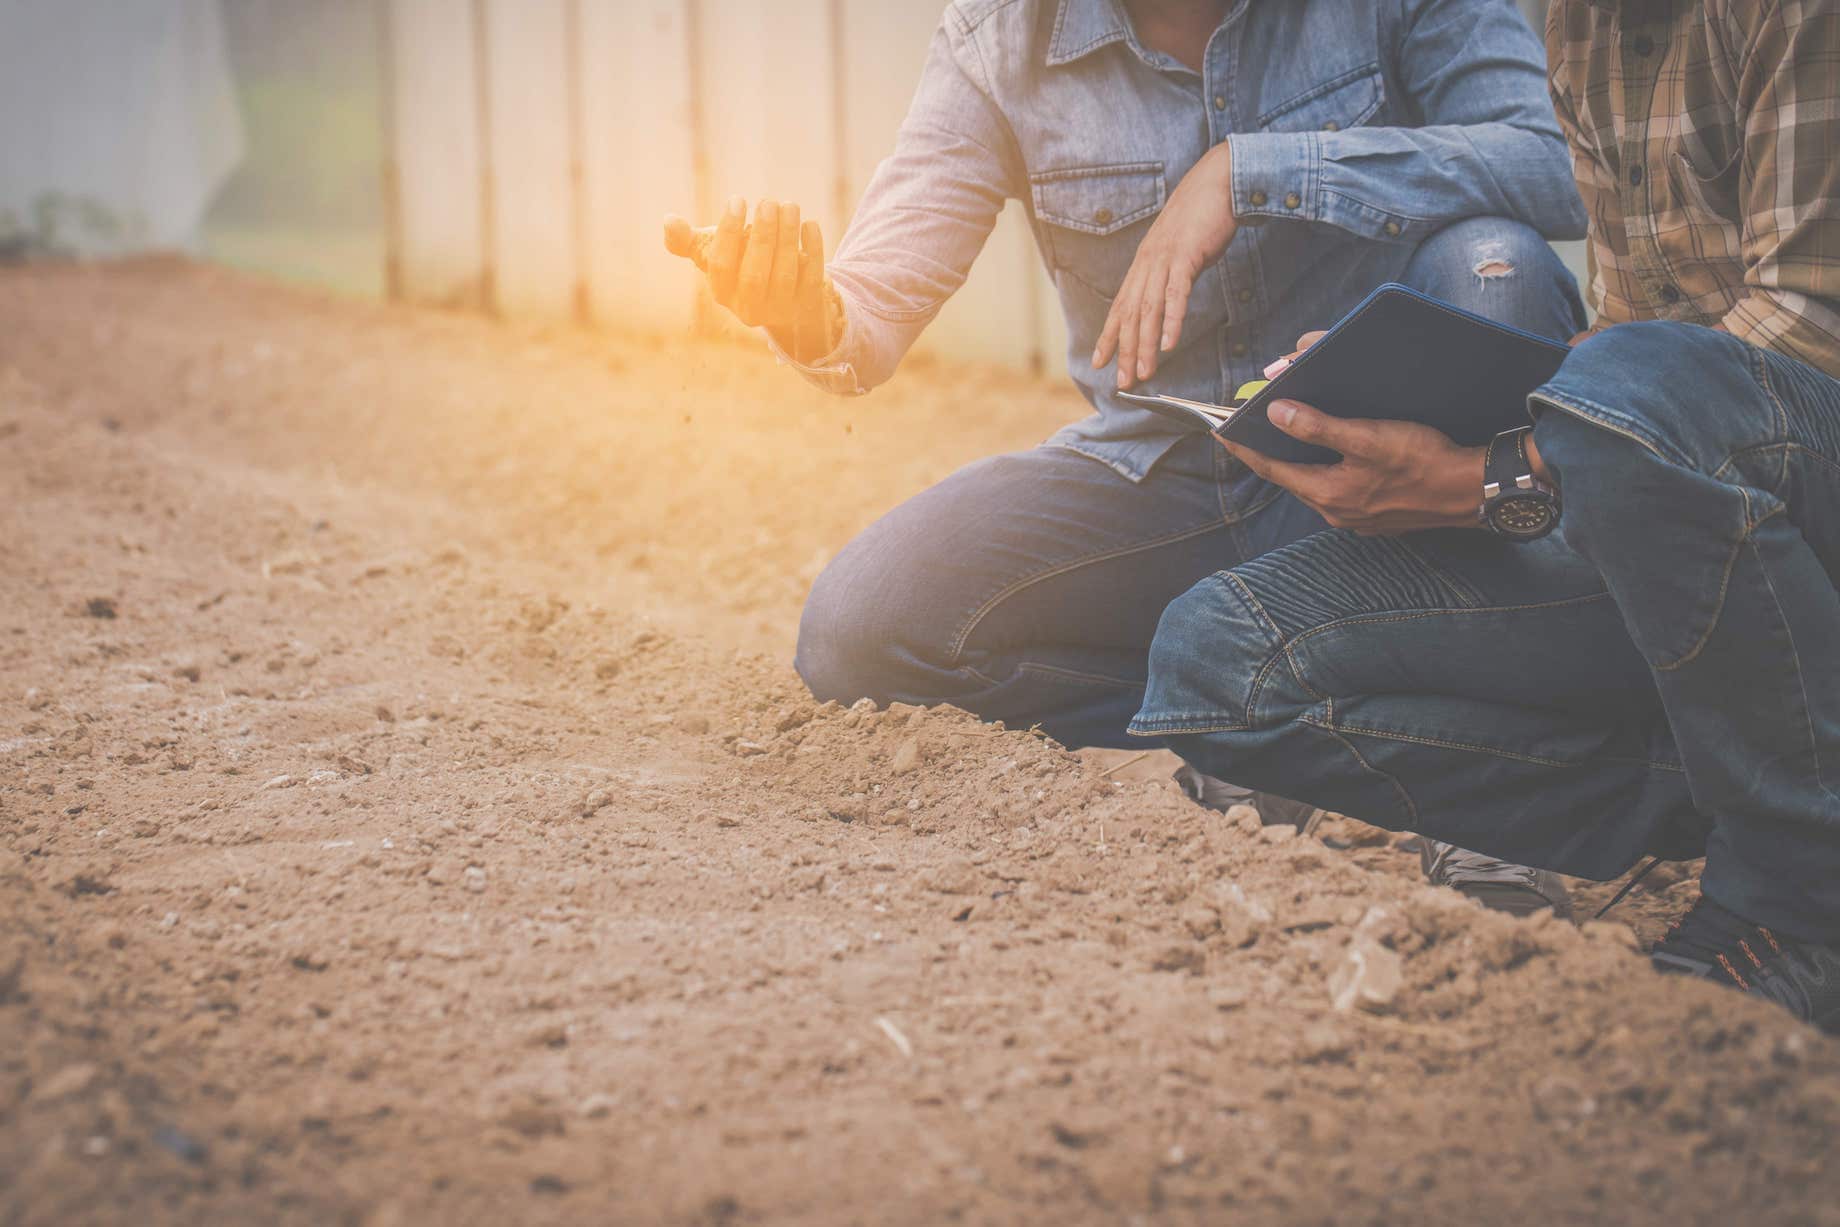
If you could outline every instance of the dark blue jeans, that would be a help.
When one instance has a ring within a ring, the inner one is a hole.
[[[817,699],[953,705],[1016,726],[1038,725],[1066,745],[1127,746],[1126,726],[1143,701],[1151,641],[1164,607],[1204,578],[1323,529],[1322,520],[1288,495],[1252,476],[1207,436],[1198,434],[1170,452],[1142,482],[1133,482],[1097,460],[1064,448],[1046,446],[977,462],[891,511],[846,546],[814,583],[801,623],[796,665]],[[1450,226],[1420,245],[1404,279],[1416,288],[1519,327],[1557,338],[1576,332],[1582,316],[1573,279],[1538,235],[1519,223],[1479,219]],[[1510,266],[1508,275],[1483,279],[1475,272],[1481,252]]]
[[[1149,690],[1132,732],[1163,738],[1204,771],[1508,859],[1601,879],[1619,874],[1646,852],[1679,859],[1705,854],[1704,893],[1746,917],[1808,939],[1840,940],[1840,385],[1808,366],[1708,329],[1669,322],[1616,326],[1576,349],[1554,380],[1536,394],[1538,447],[1560,479],[1565,506],[1559,534],[1519,548],[1470,529],[1373,540],[1331,530],[1208,577],[1168,607],[1153,644]]]

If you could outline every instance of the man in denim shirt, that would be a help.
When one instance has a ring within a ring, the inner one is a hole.
[[[1541,46],[1508,0],[957,0],[945,11],[910,112],[826,272],[817,228],[788,204],[732,202],[713,236],[674,222],[667,242],[706,265],[714,294],[821,388],[856,395],[883,381],[966,275],[1008,199],[1021,199],[1057,287],[1070,334],[1069,373],[1095,412],[1032,450],[977,462],[892,511],[850,543],[817,580],[803,615],[796,665],[818,699],[955,705],[989,719],[1041,727],[1067,745],[1121,746],[1144,696],[1149,646],[1163,608],[1202,578],[1323,529],[1319,514],[1249,471],[1214,443],[1116,397],[1133,383],[1219,404],[1305,330],[1340,316],[1376,285],[1393,279],[1532,332],[1565,339],[1583,325],[1575,286],[1544,240],[1581,237],[1585,222],[1546,89]],[[1514,908],[1554,898],[1555,886],[1511,865],[1458,855],[1440,859],[1448,882]]]

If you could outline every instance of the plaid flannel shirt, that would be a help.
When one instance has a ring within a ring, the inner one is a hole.
[[[1548,15],[1547,38],[1553,102],[1573,152],[1575,176],[1591,222],[1589,296],[1603,323],[1666,318],[1725,328],[1745,341],[1781,352],[1840,379],[1840,0],[1554,0]]]

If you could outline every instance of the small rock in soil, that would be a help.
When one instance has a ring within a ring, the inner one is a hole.
[[[917,739],[909,738],[901,743],[890,760],[890,771],[896,775],[904,775],[912,771],[920,764],[921,758],[920,749]]]
[[[1352,1048],[1352,1042],[1349,1036],[1339,1028],[1323,1023],[1317,1023],[1305,1028],[1300,1038],[1300,1056],[1303,1061],[1313,1063],[1338,1063],[1346,1060]]]
[[[54,1103],[84,1093],[96,1082],[102,1070],[93,1063],[75,1063],[62,1068],[33,1089],[28,1102],[40,1105]]]
[[[1374,1013],[1385,1012],[1392,1007],[1403,985],[1402,963],[1397,954],[1376,942],[1359,937],[1350,943],[1341,962],[1330,975],[1328,985],[1333,1007],[1341,1012],[1357,1008]]]
[[[1205,952],[1199,947],[1185,944],[1169,946],[1155,953],[1151,960],[1151,969],[1160,971],[1201,973],[1205,968],[1206,960]]]

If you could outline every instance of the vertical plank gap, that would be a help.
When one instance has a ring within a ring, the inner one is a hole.
[[[564,48],[567,96],[573,272],[572,303],[575,319],[584,326],[592,322],[589,246],[590,233],[585,176],[585,132],[582,59],[581,0],[565,0]]]
[[[396,85],[396,37],[393,7],[397,0],[375,0],[378,112],[381,145],[380,186],[384,244],[384,280],[386,300],[397,301],[403,298],[403,241],[404,237]]]
[[[496,178],[493,147],[492,120],[491,56],[488,5],[491,0],[472,0],[476,118],[479,165],[480,221],[480,262],[479,289],[480,309],[490,315],[498,314],[497,266]]]
[[[845,0],[829,0],[830,84],[835,177],[833,206],[838,233],[830,241],[834,251],[850,218],[853,204],[849,169],[849,134],[848,125]]]
[[[705,101],[707,84],[704,57],[702,0],[683,0],[684,9],[688,98],[693,194],[697,211],[695,224],[705,224],[717,216],[717,207],[713,197],[713,179],[711,163],[711,138],[708,128]],[[699,333],[712,334],[717,331],[717,322],[705,279],[700,278],[693,313],[693,326]]]

